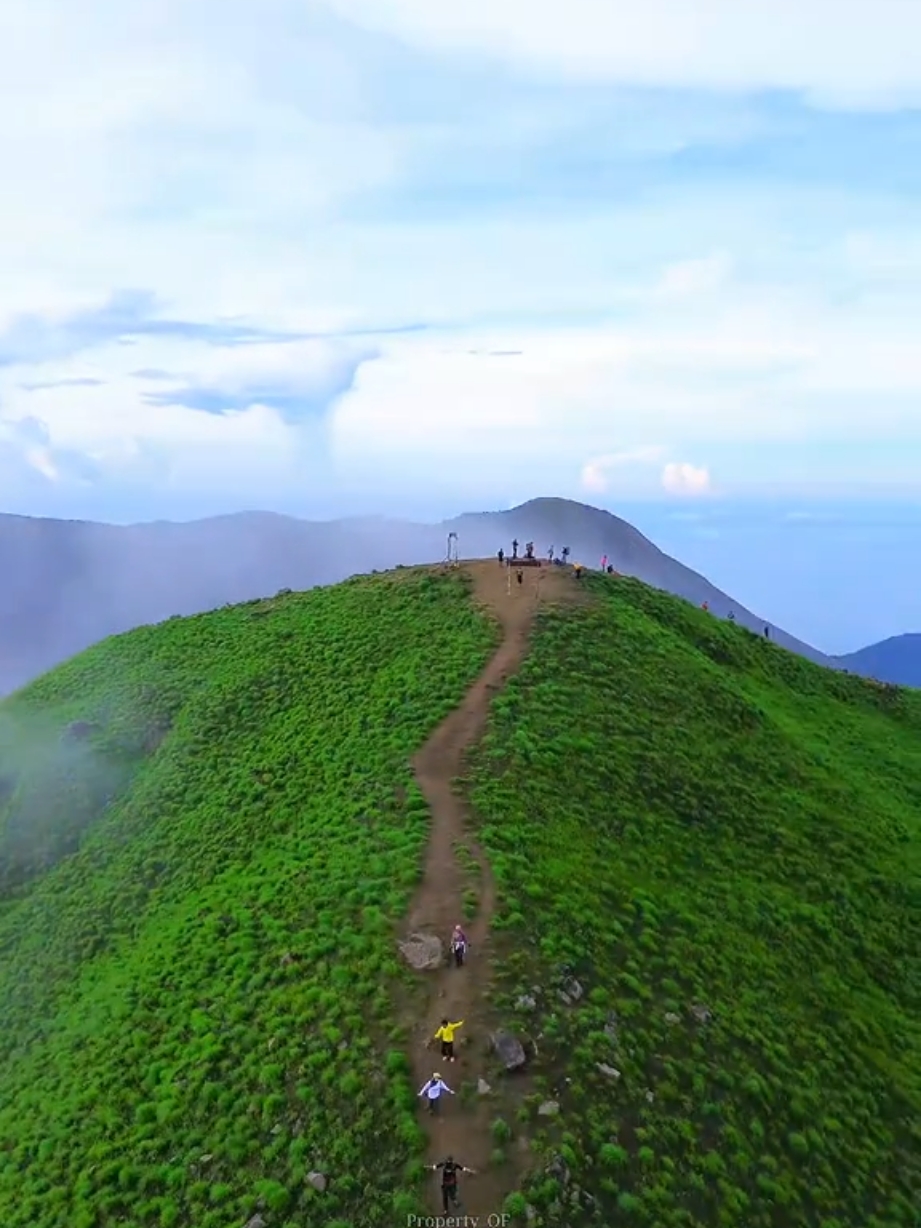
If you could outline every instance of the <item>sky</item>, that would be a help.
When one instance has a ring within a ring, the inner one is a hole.
[[[433,518],[554,493],[605,506],[691,507],[779,499],[788,511],[833,500],[921,499],[921,6],[914,0],[566,0],[464,0],[260,0],[97,0],[83,8],[57,0],[13,0],[0,15],[0,511],[126,521],[190,517],[254,506],[315,517],[374,512]]]

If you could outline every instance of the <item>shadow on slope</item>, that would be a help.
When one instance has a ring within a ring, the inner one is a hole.
[[[712,1225],[782,1228],[795,1224],[861,1228],[914,1224],[921,1171],[921,1110],[919,805],[921,801],[921,697],[830,672],[635,581],[588,577],[593,607],[543,612],[527,665],[495,702],[491,728],[473,766],[473,798],[504,906],[494,925],[502,949],[498,1010],[540,1041],[534,1087],[516,1130],[531,1135],[541,1160],[521,1197],[554,1224],[565,1206],[567,1224]],[[537,1113],[548,1098],[559,1106],[556,1117]],[[574,974],[581,992],[558,990]]]

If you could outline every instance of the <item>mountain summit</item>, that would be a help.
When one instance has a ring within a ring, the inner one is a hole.
[[[433,562],[445,557],[447,533],[458,532],[461,557],[491,557],[514,538],[535,541],[539,554],[568,544],[574,557],[595,568],[606,554],[616,569],[700,604],[706,601],[718,617],[733,611],[740,623],[760,632],[764,621],[689,568],[662,552],[633,526],[606,511],[563,499],[541,498],[506,511],[471,513],[435,525],[368,517],[316,523],[268,513],[243,513],[184,523],[160,522],[125,526],[0,515],[0,692],[6,692],[104,637],[138,626],[268,595],[286,588],[301,590],[396,565]],[[826,665],[830,659],[779,629],[772,629],[778,643]]]

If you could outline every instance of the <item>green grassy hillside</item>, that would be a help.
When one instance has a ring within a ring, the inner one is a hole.
[[[394,961],[392,935],[416,881],[429,818],[410,776],[409,757],[469,685],[496,643],[496,628],[474,609],[464,576],[408,571],[147,627],[97,646],[0,705],[0,1222],[11,1228],[240,1228],[258,1208],[271,1228],[387,1228],[419,1208],[422,1134],[391,991],[407,978]],[[902,1228],[918,1224],[921,1087],[921,696],[827,672],[633,580],[587,577],[592,604],[543,611],[525,668],[495,700],[489,732],[470,769],[476,821],[499,883],[496,1016],[538,1041],[531,1081],[496,1086],[497,1163],[526,1135],[539,1162],[514,1201],[535,1228],[632,1225],[654,1228]],[[584,992],[563,999],[558,988],[574,975]],[[331,1178],[322,1195],[306,1179],[315,1170]],[[517,1112],[511,1086],[529,1089]],[[559,1116],[536,1112],[551,1097]]]
[[[474,799],[503,900],[498,933],[505,1010],[540,1044],[539,1075],[512,1129],[535,1137],[544,1161],[522,1194],[547,1224],[676,1226],[872,1228],[918,1225],[921,1184],[921,818],[921,694],[889,690],[820,669],[701,611],[630,580],[593,577],[594,605],[543,613],[526,667],[496,701],[490,731],[474,762]],[[572,973],[585,993],[569,1006],[556,989]],[[535,1109],[552,1094],[560,1115],[538,1116]],[[713,1014],[699,1023],[695,1005]]]
[[[434,723],[456,704],[495,645],[495,629],[469,601],[464,577],[406,571],[144,628],[98,645],[0,705],[0,1214],[5,1228],[231,1228],[260,1208],[273,1226],[393,1224],[419,1203],[414,1179],[422,1138],[403,1053],[391,1047],[392,926],[408,905],[428,827],[426,808],[411,782],[408,760]],[[331,1175],[322,1197],[304,1178],[312,1169]]]

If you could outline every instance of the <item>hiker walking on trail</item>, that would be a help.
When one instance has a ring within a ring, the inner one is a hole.
[[[500,547],[497,553],[498,562],[500,566],[503,564],[505,555],[504,554],[504,549]]]
[[[453,1095],[455,1094],[443,1081],[440,1074],[435,1072],[418,1093],[419,1097],[426,1096],[430,1113],[435,1114],[439,1113],[439,1101],[443,1092]]]
[[[523,584],[523,570],[519,568],[516,573],[516,578],[519,585]]]
[[[441,1169],[441,1184],[443,1211],[446,1216],[452,1207],[459,1207],[458,1185],[457,1178],[458,1172],[474,1175],[476,1170],[468,1168],[457,1162],[449,1155],[445,1160],[434,1165],[426,1166],[430,1171],[435,1172]]]
[[[451,952],[454,958],[455,966],[459,968],[463,966],[465,959],[468,942],[466,934],[460,925],[456,925],[452,934],[451,943]]]
[[[441,1041],[441,1055],[443,1059],[452,1062],[456,1060],[454,1052],[454,1034],[463,1024],[463,1020],[453,1023],[449,1022],[448,1018],[443,1018],[441,1025],[435,1033],[435,1039]]]

